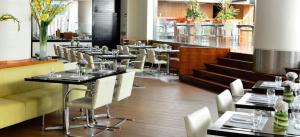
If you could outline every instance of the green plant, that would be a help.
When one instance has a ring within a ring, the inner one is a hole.
[[[190,0],[187,4],[189,8],[187,9],[187,13],[186,18],[189,19],[203,19],[207,18],[207,15],[201,11],[200,3],[196,0]]]
[[[20,31],[20,22],[17,18],[10,14],[5,14],[1,16],[0,17],[0,21],[5,21],[12,20],[18,23],[18,31]]]
[[[219,0],[218,5],[218,9],[219,7],[220,11],[217,16],[216,19],[216,21],[220,22],[221,21],[226,21],[230,19],[235,19],[235,16],[239,13],[239,9],[235,9],[232,5],[232,0]]]

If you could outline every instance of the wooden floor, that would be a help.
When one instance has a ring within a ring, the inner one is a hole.
[[[126,122],[122,127],[122,128],[113,132],[106,131],[98,135],[100,137],[186,137],[183,117],[188,114],[204,106],[208,106],[214,119],[216,119],[217,113],[215,102],[215,93],[210,92],[188,85],[175,81],[168,82],[157,79],[144,79],[138,78],[137,82],[145,86],[145,88],[134,88],[132,96],[127,100],[120,102],[113,103],[111,106],[112,115],[117,116],[125,116],[129,118],[134,118],[135,122]],[[42,136],[49,137],[62,137],[64,136],[63,132],[59,131],[42,132],[40,124],[41,118],[39,118],[28,121],[6,128],[0,130],[0,137],[38,137]],[[47,115],[46,119],[47,125],[60,122],[61,115],[60,111]],[[84,136],[88,136],[88,133],[93,132],[86,129],[74,129],[70,130],[77,135]],[[74,111],[71,115],[79,115],[79,111]],[[104,112],[104,108],[97,110],[98,113]],[[102,131],[100,129],[94,132]]]

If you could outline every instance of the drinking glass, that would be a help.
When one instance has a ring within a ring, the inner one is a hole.
[[[273,103],[273,102],[275,98],[275,89],[267,89],[267,97],[269,102],[272,103]]]
[[[282,81],[282,77],[278,76],[275,77],[275,82],[277,86],[277,87],[281,87]]]
[[[295,114],[295,125],[294,125],[295,129],[297,129],[300,130],[300,113],[298,109]],[[298,108],[299,109],[299,108]]]
[[[252,119],[253,129],[255,129],[256,130],[260,123],[262,119],[262,111],[260,110],[254,110],[254,112],[252,114]]]

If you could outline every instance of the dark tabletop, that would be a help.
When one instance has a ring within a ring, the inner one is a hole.
[[[98,55],[100,56],[95,56],[101,59],[115,60],[130,59],[136,59],[137,57],[133,55]]]
[[[267,89],[271,89],[273,87],[263,87],[261,86],[263,82],[272,82],[270,81],[257,81],[253,87],[252,86],[252,91],[250,92],[261,94],[266,94]],[[279,87],[281,88],[275,88],[275,94],[278,95],[283,95],[283,89],[284,91],[283,87]]]
[[[224,136],[233,137],[275,137],[273,136],[280,137],[288,136],[291,137],[296,135],[287,134],[284,132],[274,132],[273,129],[273,118],[271,117],[267,117],[268,119],[264,127],[263,126],[263,130],[259,131],[258,130],[254,132],[253,130],[249,129],[236,128],[224,127],[223,126],[232,116],[234,114],[246,114],[242,112],[235,112],[229,111],[224,114],[212,125],[208,128],[207,133],[210,135]],[[291,127],[288,128],[292,128],[292,125]]]
[[[42,82],[52,83],[71,84],[79,85],[82,84],[95,81],[98,79],[110,76],[121,74],[126,72],[126,70],[110,71],[95,71],[87,74],[83,76],[78,76],[75,72],[75,70],[70,70],[72,71],[67,71],[55,73],[54,75],[58,76],[62,76],[60,77],[56,77],[50,78],[47,74],[28,78],[25,78],[25,81]]]

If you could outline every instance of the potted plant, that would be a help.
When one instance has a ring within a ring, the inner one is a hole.
[[[0,16],[0,21],[5,21],[12,20],[16,22],[17,22],[18,26],[18,31],[20,31],[20,23],[18,19],[12,15],[10,14],[4,14]]]
[[[189,0],[188,4],[187,2],[188,7],[187,11],[186,18],[188,22],[192,22],[198,19],[203,19],[207,18],[207,15],[201,11],[200,3],[196,0]]]
[[[279,98],[274,106],[275,112],[275,114],[273,124],[273,130],[276,132],[282,132],[286,130],[287,130],[288,126],[288,104],[285,102],[280,98]]]
[[[219,0],[218,5],[218,9],[219,7],[220,11],[216,17],[215,19],[217,22],[218,23],[222,23],[226,22],[226,21],[231,19],[235,19],[235,16],[239,13],[239,9],[235,9],[232,5],[232,0]]]
[[[57,15],[63,12],[65,9],[70,3],[65,4],[64,5],[63,0],[56,0],[58,1],[50,0],[32,0],[31,5],[30,3],[33,18],[34,18],[38,25],[39,29],[39,35],[40,47],[40,51],[39,58],[42,60],[48,59],[47,53],[47,49],[48,31],[48,27]]]

